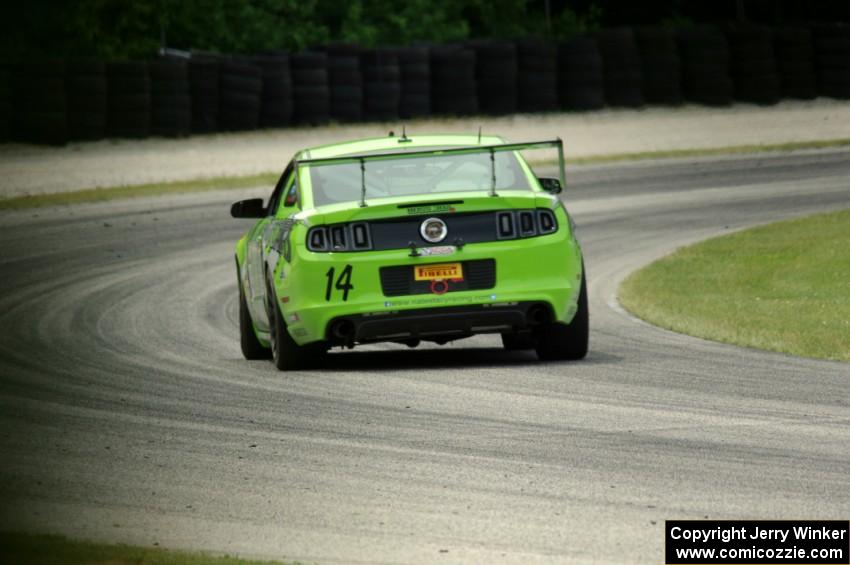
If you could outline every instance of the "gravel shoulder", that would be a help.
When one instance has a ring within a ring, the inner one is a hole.
[[[638,153],[707,149],[748,145],[769,145],[850,138],[850,102],[819,99],[812,101],[788,101],[769,107],[742,104],[729,108],[710,108],[695,106],[633,110],[609,109],[597,112],[452,119],[415,120],[406,123],[408,134],[442,132],[476,132],[480,126],[485,133],[497,133],[515,141],[558,136],[565,140],[567,157],[572,159]],[[302,148],[369,136],[386,135],[389,130],[401,131],[401,123],[371,123],[220,134],[177,139],[115,140],[71,144],[64,147],[45,147],[17,144],[0,145],[0,198],[107,187],[264,173],[281,169],[296,151]]]

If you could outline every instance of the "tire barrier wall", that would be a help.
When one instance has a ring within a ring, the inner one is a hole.
[[[490,115],[505,115],[515,113],[518,109],[518,82],[519,73],[518,66],[517,47],[513,42],[505,41],[473,41],[468,43],[468,47],[475,52],[476,64],[475,76],[477,88],[477,96],[480,113]]]
[[[470,115],[478,113],[478,98],[475,78],[476,58],[475,51],[470,48],[460,45],[431,47],[430,57],[432,108],[433,113],[447,115]]]
[[[764,27],[744,26],[727,27],[726,36],[730,53],[730,69],[733,82],[735,99],[760,104],[776,104],[782,95],[776,64],[771,30]]]
[[[643,85],[643,75],[640,55],[637,48],[632,30],[627,28],[601,30],[597,35],[597,41],[603,64],[603,72],[604,88],[606,103],[611,106],[628,107],[639,107],[644,104]]]
[[[260,68],[262,80],[259,121],[260,127],[267,128],[285,127],[291,123],[293,111],[293,98],[289,56],[288,53],[273,53],[254,57],[251,61]]]
[[[66,67],[65,83],[67,110],[69,139],[94,140],[105,138],[107,132],[107,85],[106,64],[101,60],[67,60]]]
[[[11,74],[9,68],[5,67],[0,67],[0,142],[5,142],[11,140],[12,121],[12,105]]]
[[[563,108],[569,110],[593,110],[602,108],[605,104],[603,65],[597,42],[591,38],[576,38],[559,45],[558,59],[559,95],[560,103]]]
[[[719,30],[704,26],[680,30],[678,34],[678,45],[682,63],[682,85],[685,99],[691,102],[712,106],[723,106],[732,104],[734,87],[730,77],[728,44],[725,37]]]
[[[47,61],[37,63],[17,65],[14,70],[13,81],[13,112],[14,116],[13,131],[15,139],[36,143],[59,144],[65,143],[68,139],[67,113],[65,83],[65,61]]]
[[[211,133],[219,130],[219,108],[220,104],[219,83],[220,77],[218,60],[214,58],[204,57],[192,58],[188,65],[188,75],[190,91],[192,99],[192,111],[191,128],[193,133]]]
[[[340,122],[353,122],[362,121],[364,114],[364,84],[360,58],[361,50],[358,46],[350,44],[338,44],[325,47],[328,57],[328,78],[330,101],[330,118]]]
[[[330,93],[328,77],[328,54],[314,50],[290,55],[290,61],[293,84],[293,123],[302,124],[318,125],[330,121]]]
[[[818,81],[818,90],[822,95],[842,99],[850,99],[850,25],[843,24],[818,26],[814,30],[814,49]]]
[[[401,72],[397,52],[389,49],[376,49],[363,52],[360,59],[363,79],[364,118],[371,121],[387,121],[397,119],[399,115],[401,96]]]
[[[813,99],[817,95],[813,45],[811,30],[804,28],[785,28],[773,30],[774,51],[780,83],[782,98],[803,99]]]
[[[269,52],[249,57],[200,53],[176,54],[148,61],[53,60],[0,65],[0,140],[62,145],[70,140],[93,140],[109,137],[181,136],[190,134],[367,120],[388,121],[432,116],[502,115],[520,112],[585,111],[611,106],[639,107],[645,104],[677,105],[686,102],[722,107],[736,101],[771,105],[784,98],[811,99],[819,95],[850,100],[850,26],[843,24],[799,25],[776,28],[728,23],[721,26],[614,28],[556,43],[542,39],[474,40],[449,45],[364,49],[352,44],[337,43],[301,53]]]
[[[165,58],[149,62],[149,67],[151,90],[151,133],[158,136],[175,137],[187,135],[191,132],[192,118],[192,102],[187,59]]]
[[[555,111],[559,109],[558,90],[558,66],[557,55],[558,51],[556,42],[541,40],[522,40],[517,42],[518,94],[518,110],[524,112]]]
[[[219,65],[219,126],[222,131],[236,131],[256,129],[259,125],[263,88],[262,69],[249,58],[241,58],[223,59]]]
[[[151,86],[148,66],[148,62],[131,61],[133,62],[112,62],[107,65],[107,94],[108,106],[107,129],[110,137],[121,137],[140,138],[150,136],[151,118]]]
[[[681,83],[681,61],[676,44],[676,36],[671,28],[651,27],[635,29],[634,37],[640,59],[640,66],[642,77],[642,91],[645,102],[649,104],[676,105],[683,103]]]
[[[432,108],[431,99],[431,71],[429,50],[424,47],[409,47],[397,49],[401,81],[401,95],[399,107],[399,117],[407,119],[417,117],[426,117],[431,115]]]

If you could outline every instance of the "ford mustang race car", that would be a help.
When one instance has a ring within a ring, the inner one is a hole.
[[[477,334],[498,333],[507,349],[535,349],[540,359],[582,359],[588,350],[588,309],[583,260],[571,218],[558,196],[564,183],[564,160],[561,140],[511,144],[496,136],[454,135],[388,136],[302,150],[288,164],[265,206],[263,199],[242,200],[231,207],[232,217],[258,219],[236,245],[241,347],[246,359],[271,358],[279,370],[307,367],[331,347],[393,341],[416,347],[423,339],[441,344]],[[556,151],[560,178],[538,178],[520,152],[530,150]]]

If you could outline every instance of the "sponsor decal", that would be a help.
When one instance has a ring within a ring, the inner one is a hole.
[[[456,246],[437,246],[435,247],[428,247],[419,249],[418,251],[421,256],[441,256],[454,254],[456,250]]]
[[[453,213],[457,210],[454,206],[443,204],[445,205],[434,205],[415,207],[407,208],[407,215],[420,215],[438,213]]]
[[[415,280],[420,281],[426,280],[431,281],[439,280],[440,281],[448,280],[455,281],[463,281],[462,263],[445,263],[443,264],[421,265],[415,267],[415,273],[414,271]]]

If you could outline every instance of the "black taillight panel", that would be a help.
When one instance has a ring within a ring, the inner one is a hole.
[[[497,239],[511,239],[516,237],[516,225],[514,212],[510,211],[501,211],[496,214],[496,223]]]
[[[370,231],[367,223],[363,222],[359,223],[355,223],[350,226],[351,230],[352,248],[356,250],[366,250],[371,249]]]
[[[369,223],[364,222],[349,224],[338,224],[327,226],[317,226],[310,229],[307,236],[307,247],[310,251],[319,252],[360,251],[372,249],[372,243]]]
[[[307,248],[314,252],[344,252],[408,248],[409,241],[423,247],[429,247],[421,239],[419,232],[424,217],[399,218],[315,226],[307,232]],[[449,236],[441,246],[461,238],[466,244],[542,236],[557,232],[558,225],[554,210],[539,208],[537,209],[505,210],[486,212],[461,213],[442,216],[449,228]]]
[[[541,209],[537,209],[537,215],[538,225],[541,235],[551,233],[557,231],[557,221],[554,214],[551,210]]]
[[[329,245],[327,229],[323,226],[311,228],[308,234],[308,249],[312,251],[321,252],[329,251]]]
[[[530,237],[536,235],[536,224],[535,211],[531,210],[522,210],[517,215],[519,219],[519,232],[520,237]]]

